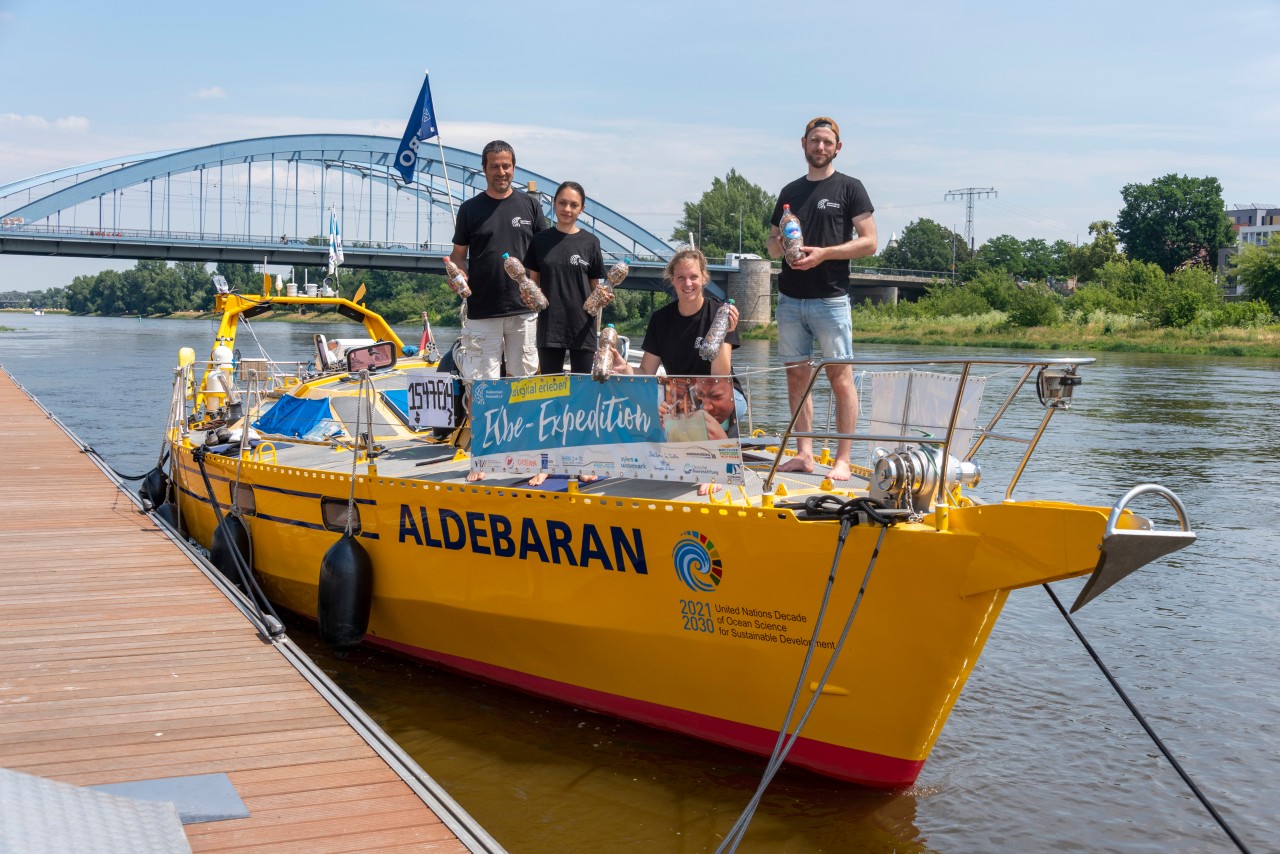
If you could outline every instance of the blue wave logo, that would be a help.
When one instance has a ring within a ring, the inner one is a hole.
[[[673,549],[672,556],[677,575],[683,583],[693,591],[706,593],[715,591],[722,580],[723,566],[718,550],[706,535],[691,530],[683,533]]]

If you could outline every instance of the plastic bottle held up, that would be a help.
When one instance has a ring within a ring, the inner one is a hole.
[[[453,263],[450,258],[446,257],[444,259],[445,268],[449,286],[460,298],[465,299],[471,295],[471,291],[465,275],[457,265]]]
[[[612,373],[613,363],[613,356],[612,349],[616,347],[618,340],[618,334],[612,323],[601,330],[592,365],[591,374],[592,378],[600,383],[606,381]]]
[[[607,273],[604,281],[590,293],[582,308],[590,315],[596,315],[613,299],[613,289],[623,281],[629,273],[629,258],[624,258],[624,260],[613,265]]]
[[[544,294],[528,277],[524,266],[520,260],[504,252],[503,257],[504,270],[518,284],[523,301],[533,311],[543,311],[549,304]]]
[[[784,255],[788,263],[793,263],[803,258],[805,254],[800,250],[804,243],[799,219],[791,212],[789,205],[784,205],[779,224],[782,236]]]
[[[728,329],[729,321],[729,310],[734,301],[731,299],[719,308],[707,333],[701,340],[698,346],[699,355],[706,361],[713,361],[718,354]]]

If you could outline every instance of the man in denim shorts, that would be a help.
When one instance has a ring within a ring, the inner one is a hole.
[[[779,195],[768,240],[769,255],[777,259],[785,254],[780,225],[784,204],[799,218],[803,237],[802,258],[793,262],[783,261],[779,281],[779,300],[776,313],[779,356],[787,366],[788,394],[792,411],[800,410],[795,429],[799,432],[811,432],[813,407],[811,399],[798,406],[811,379],[814,338],[818,340],[823,358],[852,358],[852,326],[848,288],[850,260],[875,254],[878,246],[872,205],[861,181],[836,171],[833,162],[841,148],[839,125],[831,118],[819,117],[807,123],[801,142],[809,173],[785,186]],[[836,430],[843,434],[855,433],[858,417],[858,402],[851,365],[828,365],[827,370],[836,404]],[[782,471],[813,472],[815,465],[811,439],[797,438],[797,455],[778,467]],[[834,481],[849,480],[851,440],[838,441],[837,458],[828,475]]]

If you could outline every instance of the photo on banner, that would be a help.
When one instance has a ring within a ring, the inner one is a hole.
[[[738,442],[731,381],[726,378],[615,376],[602,384],[584,375],[552,375],[521,379],[479,380],[472,387],[472,469],[488,473],[588,475],[706,483],[744,483],[741,449]]]

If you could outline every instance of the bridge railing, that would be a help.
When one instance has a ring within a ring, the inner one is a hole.
[[[273,237],[256,234],[175,231],[164,229],[113,228],[25,224],[15,225],[7,224],[0,227],[0,232],[9,235],[47,236],[147,242],[163,241],[196,244],[231,245],[249,245],[278,250],[283,249],[328,253],[328,237],[313,237],[302,239],[285,235]],[[438,257],[447,256],[452,251],[453,243],[411,243],[382,241],[350,240],[344,238],[342,242],[344,252],[369,250],[378,253],[405,254],[421,254]],[[625,257],[633,264],[643,266],[665,265],[667,259],[653,254],[604,252],[606,266]]]

